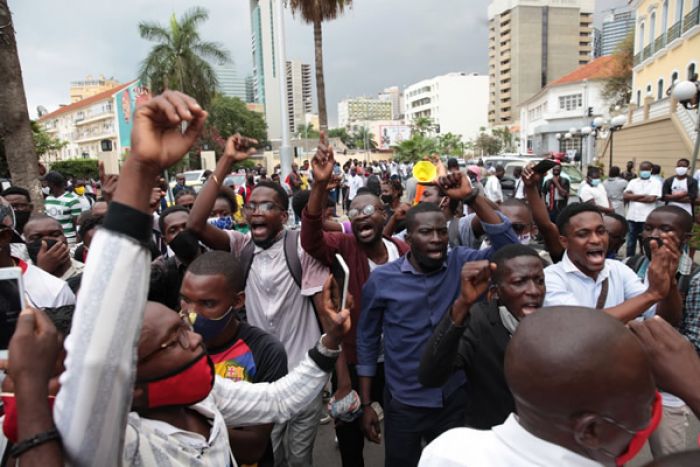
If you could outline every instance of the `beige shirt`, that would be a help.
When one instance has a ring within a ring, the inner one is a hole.
[[[260,328],[278,338],[284,346],[288,356],[288,368],[291,370],[301,362],[310,348],[314,346],[320,337],[321,333],[310,297],[322,290],[323,285],[329,274],[329,269],[304,252],[299,243],[298,252],[302,267],[302,286],[301,293],[287,266],[284,250],[283,235],[267,250],[256,246],[251,267],[245,288],[245,303],[248,322],[252,325]],[[239,232],[229,230],[232,252],[239,253],[251,239],[250,234],[243,235]]]

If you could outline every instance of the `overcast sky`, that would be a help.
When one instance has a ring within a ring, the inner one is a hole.
[[[141,61],[152,45],[139,37],[137,26],[143,20],[166,23],[173,12],[179,16],[191,6],[200,5],[209,9],[210,19],[201,28],[201,36],[206,40],[219,42],[230,51],[241,73],[251,72],[249,0],[201,0],[197,2],[178,0],[73,0],[66,2],[51,0],[8,0],[14,20],[30,115],[35,117],[37,105],[43,105],[51,111],[69,100],[69,83],[90,74],[94,76],[101,74],[123,81],[134,79]],[[341,18],[324,25],[324,51],[327,100],[331,125],[336,122],[337,102],[345,97],[361,95],[374,95],[385,87],[396,85],[403,87],[417,81],[453,71],[486,73],[487,69],[487,0],[354,0],[354,7]],[[313,28],[286,14],[287,57],[313,64]],[[598,0],[598,10],[625,4],[627,0]]]

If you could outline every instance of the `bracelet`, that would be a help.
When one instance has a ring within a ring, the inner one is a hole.
[[[47,442],[61,439],[59,432],[54,428],[46,432],[40,433],[24,440],[14,445],[10,452],[10,456],[17,458],[27,451]]]
[[[323,337],[327,335],[324,333],[319,340],[316,347],[320,354],[327,357],[338,357],[343,349],[340,346],[337,350],[329,349],[323,345]]]

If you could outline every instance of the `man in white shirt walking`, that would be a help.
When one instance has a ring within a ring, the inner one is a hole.
[[[348,185],[349,189],[348,196],[348,208],[353,199],[357,196],[357,192],[360,188],[364,186],[364,182],[363,177],[357,174],[357,170],[355,167],[351,167],[350,171],[350,175],[348,179]]]
[[[630,257],[635,255],[637,244],[645,221],[647,217],[656,206],[656,201],[662,197],[662,185],[660,181],[652,177],[652,164],[648,161],[643,161],[639,167],[639,177],[630,181],[624,193],[623,200],[629,203],[627,214],[628,226],[627,249],[626,256]]]
[[[505,356],[505,377],[514,397],[517,415],[511,414],[504,424],[487,431],[464,428],[457,428],[444,433],[424,449],[419,467],[496,466],[500,467],[543,466],[588,467],[607,465],[623,465],[636,456],[661,419],[661,405],[650,363],[642,346],[635,336],[620,322],[594,310],[575,307],[541,308],[520,323],[507,348]]]
[[[500,205],[504,199],[501,184],[501,179],[505,173],[503,166],[498,165],[494,168],[489,168],[488,173],[489,174],[484,189],[484,193],[487,198],[493,202]]]

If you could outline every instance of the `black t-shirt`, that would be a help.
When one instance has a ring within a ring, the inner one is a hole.
[[[208,351],[215,365],[216,375],[236,381],[246,381],[254,383],[263,382],[274,382],[287,374],[287,357],[284,347],[278,339],[258,328],[240,321],[237,335],[226,345]],[[271,441],[269,441],[263,456],[257,465],[261,467],[273,467],[274,461]]]

